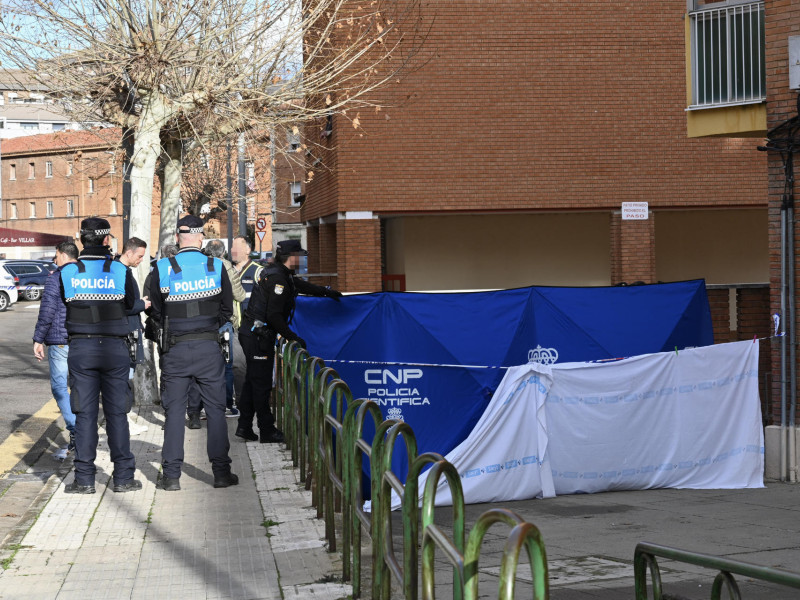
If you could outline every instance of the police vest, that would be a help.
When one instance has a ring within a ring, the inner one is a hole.
[[[66,323],[68,333],[119,335],[123,336],[128,333],[127,318],[125,314],[125,286],[128,268],[110,258],[82,258],[63,267],[60,274],[67,306],[67,316]]]
[[[233,319],[235,327],[239,326],[243,316],[248,307],[254,286],[257,284],[259,276],[263,269],[262,266],[249,260],[247,265],[242,269],[239,276],[239,280],[245,292],[245,300],[242,302],[234,302],[234,314]]]
[[[178,325],[177,321],[193,320],[199,329],[214,324],[219,319],[222,285],[222,271],[224,267],[219,258],[207,257],[199,251],[178,252],[175,257],[164,258],[158,261],[160,291],[165,296],[164,314],[174,320],[172,325]]]

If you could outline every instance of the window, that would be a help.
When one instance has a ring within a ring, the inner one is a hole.
[[[298,197],[302,195],[302,189],[300,181],[290,182],[290,188],[291,206],[298,206],[301,204],[297,200]]]
[[[95,191],[95,179],[93,178],[89,178],[88,181],[88,185],[89,187],[88,192],[90,193],[94,193]]]
[[[27,130],[38,130],[40,125],[36,122],[21,122],[20,125],[22,129]]]
[[[53,123],[52,126],[52,130],[55,131],[62,131],[66,129],[66,123]]]
[[[248,181],[254,181],[255,175],[255,170],[254,163],[250,162],[246,162],[246,167],[247,177]]]
[[[16,180],[16,166],[13,162],[11,165],[10,163],[10,170],[9,179],[12,180]]]
[[[67,199],[67,209],[66,216],[73,216],[74,214],[74,200],[72,199]]]
[[[300,145],[300,137],[299,133],[296,134],[290,131],[287,135],[290,151],[295,152],[299,149]]]
[[[36,218],[36,206],[35,202],[30,202],[29,205],[29,217],[32,219]]]
[[[10,208],[11,206],[11,214],[10,218],[13,219],[18,219],[18,215],[17,204],[15,203],[11,203]]]
[[[35,179],[35,164],[34,162],[30,162],[29,164],[28,162],[28,179]]]
[[[117,215],[117,199],[116,197],[112,197],[111,199],[110,197],[110,210],[109,214],[112,215]]]
[[[71,176],[73,173],[73,164],[71,161],[67,163],[67,176]]]
[[[47,161],[46,164],[46,177],[48,178],[52,178],[53,176],[53,168],[52,161]]]
[[[764,27],[764,2],[705,2],[695,0],[693,6],[704,8],[690,12],[692,108],[742,104],[760,102],[766,99],[765,34]]]
[[[52,201],[47,201],[46,206],[46,217],[49,218],[53,218],[54,216],[53,203]]]
[[[116,162],[114,157],[112,156],[110,160],[109,173],[111,174],[115,174],[116,172]]]

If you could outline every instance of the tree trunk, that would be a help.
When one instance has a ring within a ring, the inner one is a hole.
[[[157,93],[142,96],[143,107],[136,132],[131,170],[131,201],[130,234],[150,243],[151,230],[153,183],[157,159],[160,154],[160,133],[169,118],[169,110],[163,98]],[[152,404],[158,397],[157,381],[155,375],[155,366],[152,354],[149,350],[150,344],[145,344],[145,363],[136,368],[134,380],[135,399],[138,404]],[[149,271],[149,260],[145,260],[133,271],[140,289]]]
[[[182,210],[180,193],[182,181],[182,153],[183,145],[180,140],[169,140],[164,149],[165,162],[162,179],[161,204],[161,217],[159,237],[159,248],[168,243],[174,243],[177,226],[178,215]]]

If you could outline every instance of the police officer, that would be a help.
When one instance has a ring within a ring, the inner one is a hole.
[[[288,340],[296,340],[305,348],[305,341],[289,328],[291,322],[298,293],[317,296],[326,296],[337,300],[342,296],[341,292],[309,283],[293,274],[301,255],[308,255],[298,240],[285,240],[278,242],[273,262],[262,271],[257,283],[254,287],[239,332],[239,339],[247,364],[247,370],[241,398],[239,402],[240,416],[235,435],[249,441],[259,440],[263,443],[275,443],[284,441],[283,433],[275,426],[275,419],[269,407],[269,400],[272,384],[276,333]],[[258,420],[259,436],[253,431],[253,416]]]
[[[203,222],[197,217],[188,214],[178,221],[178,243],[180,250],[176,256],[160,259],[153,270],[150,287],[152,317],[161,327],[162,384],[163,388],[161,401],[166,415],[162,453],[162,474],[157,483],[158,488],[167,491],[180,491],[180,479],[183,462],[184,422],[189,386],[193,383],[198,386],[207,416],[207,453],[212,466],[215,489],[238,484],[238,477],[231,472],[228,434],[225,416],[225,400],[224,361],[219,342],[218,328],[230,319],[232,312],[232,287],[225,268],[220,259],[202,254]]]
[[[133,276],[125,266],[113,260],[108,247],[111,226],[106,219],[92,217],[81,221],[80,239],[84,248],[77,262],[66,265],[61,271],[61,291],[67,307],[66,326],[70,342],[68,365],[71,384],[71,405],[76,418],[75,480],[65,488],[65,493],[95,494],[95,462],[98,439],[97,425],[101,392],[111,459],[113,463],[113,491],[126,492],[141,489],[143,484],[134,478],[135,460],[130,448],[128,420],[128,393],[129,351],[126,341],[129,326],[126,311],[133,308],[138,292]]]

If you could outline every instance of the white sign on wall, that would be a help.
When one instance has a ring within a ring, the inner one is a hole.
[[[800,89],[800,36],[791,36],[788,38],[789,58],[789,89]]]
[[[623,202],[621,210],[622,220],[647,220],[649,216],[648,202]]]

